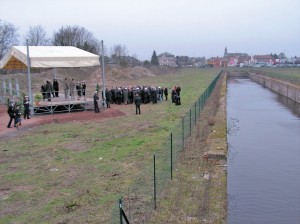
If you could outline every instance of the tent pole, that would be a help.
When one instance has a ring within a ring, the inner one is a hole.
[[[105,84],[105,71],[104,66],[105,68],[104,61],[104,49],[103,40],[101,41],[102,55],[102,64],[101,62],[102,66],[102,74],[103,88],[103,92],[102,90],[103,96],[103,101],[104,99],[103,105],[104,107],[108,106],[106,104],[106,98],[105,93],[106,89]]]
[[[26,40],[27,50],[27,67],[28,77],[27,75],[28,81],[28,91],[30,104],[33,106],[30,107],[30,111],[32,115],[34,114],[33,101],[32,91],[31,86],[31,82],[30,67],[30,59],[29,52],[28,39]]]

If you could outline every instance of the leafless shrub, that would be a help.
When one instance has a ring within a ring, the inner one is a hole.
[[[209,126],[213,126],[215,124],[216,120],[217,119],[213,116],[209,116],[208,119],[208,124]]]

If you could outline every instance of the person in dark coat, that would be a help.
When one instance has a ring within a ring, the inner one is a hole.
[[[8,108],[7,112],[8,114],[10,119],[8,124],[7,127],[8,128],[12,128],[10,127],[13,120],[14,120],[14,127],[16,127],[15,114],[15,107],[13,102],[11,102]]]
[[[24,118],[25,120],[27,116],[27,119],[30,119],[29,114],[30,116],[30,103],[28,97],[29,96],[25,96],[23,101],[24,111]]]
[[[115,87],[112,87],[111,91],[110,89],[111,95],[111,103],[116,103],[116,92]]]
[[[44,84],[42,84],[41,88],[41,92],[43,97],[43,101],[45,101],[46,97],[46,88]]]
[[[54,95],[52,96],[59,97],[59,84],[57,80],[55,79],[54,78],[53,83]]]
[[[118,88],[116,91],[116,102],[117,104],[121,104],[122,102],[123,95],[122,92],[121,88]]]
[[[111,98],[111,91],[108,90],[108,88],[106,88],[105,95],[106,100],[107,108],[110,108]]]
[[[99,92],[95,91],[93,96],[94,102],[94,109],[95,113],[100,113],[100,108],[99,110],[98,102],[99,98],[98,93]]]
[[[181,88],[182,87],[178,86],[176,88],[176,92],[178,96],[180,96]]]
[[[144,103],[146,104],[150,103],[150,92],[149,88],[145,87],[144,92]]]
[[[141,109],[140,108],[141,102],[141,98],[138,93],[137,95],[136,93],[134,101],[136,109],[136,114],[141,114]]]
[[[176,93],[174,97],[175,105],[181,105],[181,103],[180,96]]]
[[[172,89],[171,94],[172,103],[175,103],[176,87],[176,86]]]
[[[86,86],[85,81],[82,81],[81,88],[82,92],[82,96],[83,96],[85,100],[86,98],[85,99],[86,91]]]
[[[157,92],[156,88],[153,87],[151,90],[151,94],[150,92],[151,96],[151,100],[153,104],[156,104],[157,102]]]
[[[48,101],[51,101],[51,94],[53,91],[53,87],[51,83],[47,80],[46,83],[46,99],[48,99]]]
[[[19,131],[19,127],[21,124],[21,113],[19,109],[19,106],[17,106],[14,112],[15,114],[15,124],[16,122],[15,128],[16,126]]]
[[[165,85],[164,92],[166,102],[168,99],[168,89]]]
[[[79,82],[77,82],[76,87],[75,87],[77,92],[78,98],[78,100],[80,100],[82,91],[81,86]]]

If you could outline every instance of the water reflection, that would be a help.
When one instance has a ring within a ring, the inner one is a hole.
[[[228,121],[231,118],[238,119],[238,125],[239,129],[235,135],[228,135],[229,152],[228,159],[228,224],[267,223],[277,224],[288,223],[300,223],[300,120],[300,109],[299,105],[247,79],[228,79],[227,108]]]

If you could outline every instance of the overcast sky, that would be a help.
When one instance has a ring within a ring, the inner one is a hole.
[[[51,37],[54,31],[58,31],[62,26],[71,25],[83,26],[89,31],[93,33],[96,38],[104,41],[105,46],[109,49],[116,44],[126,45],[129,55],[135,55],[142,60],[150,60],[154,49],[157,54],[169,52],[177,56],[182,55],[193,57],[203,56],[207,58],[213,56],[223,56],[225,45],[230,53],[266,54],[283,52],[289,57],[300,56],[300,0],[81,0],[0,0],[0,19],[13,24],[17,27],[21,36],[27,32],[30,26],[42,25]]]

